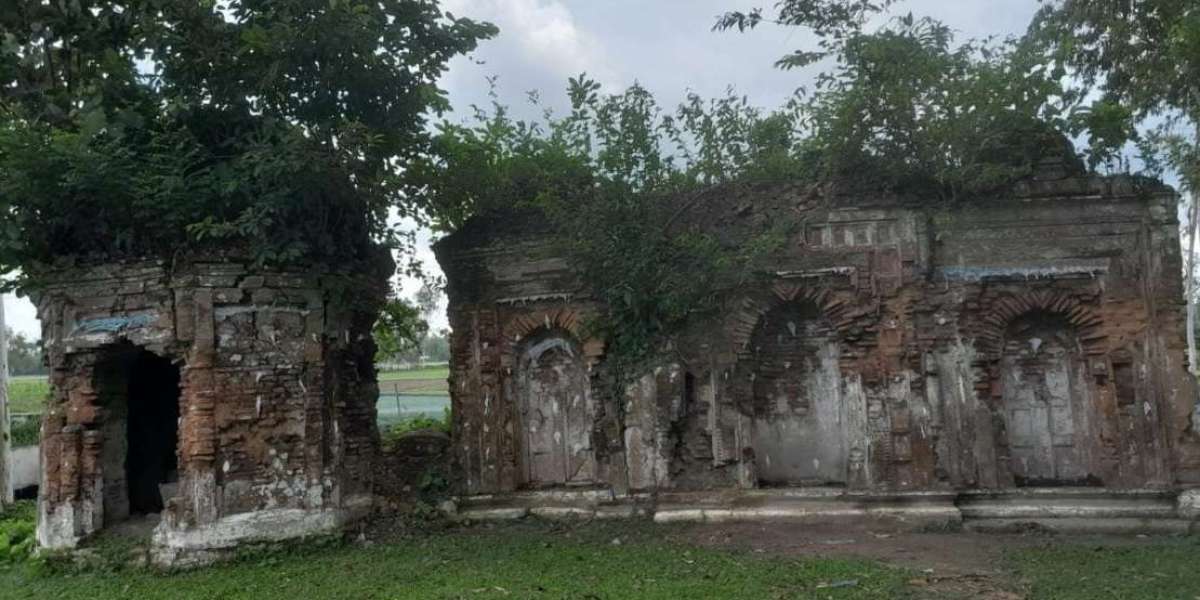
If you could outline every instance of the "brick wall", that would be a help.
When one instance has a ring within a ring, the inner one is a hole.
[[[706,489],[737,486],[833,484],[875,490],[1006,488],[1024,483],[1030,455],[1057,457],[1032,466],[1040,482],[1121,488],[1166,487],[1200,480],[1200,447],[1189,425],[1196,407],[1194,386],[1184,364],[1181,261],[1173,190],[1132,179],[1081,176],[1028,181],[1014,191],[955,205],[887,194],[833,195],[795,185],[723,186],[693,202],[679,225],[704,229],[733,246],[781,222],[794,223],[792,236],[758,284],[727,292],[723,314],[666,341],[676,352],[669,364],[647,365],[647,375],[618,398],[602,383],[604,340],[588,339],[584,323],[600,309],[534,215],[512,214],[481,218],[437,245],[438,258],[448,276],[452,338],[452,396],[456,425],[452,451],[467,494],[505,492],[528,487],[530,423],[519,408],[524,404],[520,339],[556,335],[586,350],[595,408],[589,445],[597,464],[594,486],[616,489]],[[1056,317],[1069,344],[1059,348],[1013,330],[1030,314]],[[1018,341],[1031,347],[1005,355],[1005,347]],[[1028,375],[1018,386],[1012,376],[1023,368]],[[1026,418],[1021,401],[1041,416]],[[553,411],[554,393],[541,400]]]
[[[165,562],[179,561],[186,552],[219,549],[242,539],[284,537],[323,530],[370,509],[376,447],[374,348],[369,332],[385,293],[391,260],[381,259],[377,273],[361,275],[273,271],[227,262],[109,264],[43,274],[35,299],[43,325],[53,393],[43,422],[39,538],[46,547],[68,547],[122,516],[112,487],[121,485],[120,464],[125,442],[118,420],[124,408],[120,378],[139,378],[137,371],[111,375],[96,369],[120,351],[144,351],[170,360],[180,371],[177,454],[178,482],[164,492],[165,511],[154,536]]]

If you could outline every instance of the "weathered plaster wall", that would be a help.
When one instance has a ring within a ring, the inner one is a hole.
[[[529,336],[519,344],[514,393],[518,402],[518,416],[523,426],[521,443],[524,472],[519,475],[525,485],[535,487],[588,484],[594,483],[596,475],[596,458],[592,442],[592,426],[595,416],[590,379],[581,351],[568,332],[546,330],[539,335]]]
[[[596,463],[593,485],[618,491],[833,484],[866,491],[1004,489],[1025,485],[1093,485],[1114,488],[1170,487],[1200,482],[1200,446],[1192,426],[1196,394],[1184,364],[1180,251],[1172,190],[1131,179],[1080,176],[1031,181],[998,197],[950,206],[918,199],[876,195],[828,198],[798,186],[725,187],[712,190],[690,207],[686,226],[704,228],[731,245],[786,219],[796,228],[763,283],[730,293],[722,316],[696,325],[671,342],[679,360],[652,370],[618,398],[602,383],[604,340],[587,339],[583,324],[598,308],[533,217],[518,214],[481,219],[438,245],[438,258],[448,276],[453,355],[454,455],[468,494],[510,492],[527,487],[529,417],[522,414],[521,340],[553,333],[579,348],[592,377],[590,439]]]
[[[190,263],[172,268],[162,263],[114,264],[46,274],[37,298],[51,372],[52,398],[44,418],[41,445],[43,472],[39,503],[38,541],[46,548],[69,547],[129,512],[124,503],[124,398],[129,382],[97,371],[120,348],[138,348],[170,360],[181,369],[177,455],[179,484],[171,489],[155,537],[156,557],[165,563],[200,559],[245,539],[271,539],[327,530],[371,508],[372,462],[376,453],[374,347],[368,334],[386,289],[391,261],[381,260],[379,272],[367,276],[267,271],[233,263]],[[135,368],[126,377],[140,377]]]
[[[861,456],[866,449],[855,443],[854,435],[861,425],[861,399],[843,398],[840,351],[834,330],[815,304],[791,302],[772,309],[760,318],[736,374],[739,384],[738,397],[750,399],[749,406],[740,407],[750,418],[750,447],[754,454],[758,481],[765,485],[846,483],[849,455]]]

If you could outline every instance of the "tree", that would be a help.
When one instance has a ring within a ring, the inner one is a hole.
[[[427,336],[422,344],[421,351],[421,355],[424,360],[435,363],[448,362],[450,358],[449,341],[449,330],[443,329]]]
[[[677,200],[709,185],[741,179],[771,180],[790,177],[804,166],[794,155],[798,116],[790,106],[766,115],[732,92],[709,102],[694,95],[673,110],[663,109],[646,89],[636,84],[618,93],[604,94],[599,84],[582,75],[567,82],[571,112],[531,122],[513,120],[504,105],[477,111],[474,123],[441,123],[430,155],[405,171],[413,196],[424,200],[435,228],[448,232],[463,226],[471,215],[517,210],[523,219],[537,212],[551,224],[561,253],[573,262],[605,309],[605,314],[587,325],[606,340],[606,367],[618,382],[657,352],[664,336],[719,306],[720,294],[757,274],[754,261],[769,253],[770,243],[726,250],[713,235],[675,226],[680,209]]]
[[[422,199],[436,228],[449,231],[462,226],[471,215],[493,211],[539,211],[605,312],[588,325],[607,341],[608,369],[633,375],[663,348],[663,339],[722,307],[724,294],[767,272],[760,260],[789,238],[788,222],[769,223],[731,243],[731,235],[717,236],[683,217],[712,185],[731,182],[799,180],[836,202],[838,187],[863,186],[875,191],[905,191],[949,201],[993,193],[1027,175],[1049,153],[1082,170],[1080,159],[1058,131],[1068,126],[1076,98],[1034,48],[1020,40],[956,42],[948,28],[936,21],[903,16],[869,34],[862,29],[891,2],[784,0],[777,23],[811,27],[821,38],[819,52],[801,51],[780,62],[789,69],[827,58],[831,66],[818,76],[814,93],[798,95],[774,112],[760,110],[733,92],[708,102],[694,95],[673,110],[659,105],[647,90],[638,84],[611,95],[583,75],[568,82],[569,113],[531,121],[514,120],[505,106],[477,110],[475,124],[441,123],[429,156],[410,165],[406,173],[412,195]],[[726,14],[716,27],[748,30],[767,20],[762,11]]]
[[[824,59],[837,56],[843,52],[847,41],[861,35],[865,26],[872,17],[886,12],[888,8],[899,0],[779,0],[775,5],[775,17],[768,17],[762,8],[756,8],[749,11],[731,11],[720,16],[714,26],[714,30],[722,31],[734,29],[743,32],[756,28],[764,23],[793,27],[808,28],[818,39],[818,50],[797,50],[783,57],[776,63],[777,67],[788,69],[808,66]]]
[[[1078,96],[1062,88],[1060,75],[1045,67],[1043,56],[1022,40],[955,40],[950,29],[936,20],[903,15],[870,33],[864,29],[873,17],[884,14],[894,1],[838,0],[784,0],[776,4],[776,17],[768,18],[762,9],[728,13],[719,18],[714,29],[747,31],[766,23],[807,28],[817,37],[818,50],[797,50],[776,63],[786,69],[808,66],[821,61],[830,64],[817,75],[814,91],[804,108],[808,150],[818,167],[812,175],[832,182],[861,178],[850,174],[872,173],[877,187],[919,189],[952,199],[995,191],[1030,173],[1035,164],[1050,152],[1079,167],[1074,151],[1063,144],[1059,131],[1067,129]]]
[[[374,242],[400,247],[412,242],[388,225],[391,209],[410,217],[416,209],[397,189],[397,171],[427,148],[426,117],[448,107],[443,93],[436,85],[448,61],[495,33],[495,27],[443,13],[435,0],[218,0],[109,2],[8,2],[0,12],[0,210],[0,272],[18,271],[26,278],[59,259],[113,259],[128,256],[168,256],[191,249],[240,254],[264,262],[344,263],[362,259]]]
[[[1098,91],[1100,97],[1084,116],[1084,124],[1092,133],[1093,143],[1116,153],[1130,141],[1138,141],[1151,169],[1165,167],[1179,176],[1183,190],[1190,196],[1187,277],[1189,367],[1199,375],[1195,333],[1196,320],[1195,259],[1197,230],[1200,225],[1200,119],[1200,5],[1192,0],[1054,0],[1045,2],[1032,23],[1027,37],[1044,48],[1047,58],[1068,69],[1085,89]],[[1140,139],[1135,123],[1150,131]]]
[[[408,301],[393,294],[382,310],[372,332],[377,348],[376,355],[380,360],[399,357],[405,353],[420,349],[421,343],[428,331],[428,324],[421,317],[419,309]]]
[[[40,340],[31,340],[22,334],[16,333],[8,329],[8,362],[10,373],[17,376],[30,375],[43,375],[47,373],[43,358],[43,353]]]
[[[425,280],[414,296],[414,301],[422,319],[426,325],[415,345],[409,351],[414,362],[422,363],[430,358],[426,350],[430,340],[428,323],[432,320],[440,305],[442,294],[438,281]]]
[[[429,321],[437,311],[440,305],[442,296],[442,292],[436,285],[425,281],[415,294],[414,301],[419,308],[423,317]]]

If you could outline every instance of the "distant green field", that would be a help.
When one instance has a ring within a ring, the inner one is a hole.
[[[439,365],[396,371],[380,372],[378,376],[380,381],[411,380],[438,380],[442,381],[446,380],[449,375],[449,369],[448,365]]]
[[[450,397],[443,394],[405,394],[403,395],[381,396],[377,403],[377,423],[382,427],[387,427],[404,420],[419,416],[423,417],[440,418],[450,406]]]
[[[447,386],[449,371],[448,365],[437,365],[421,368],[383,372],[379,372],[380,394],[377,406],[378,423],[381,428],[387,428],[412,418],[443,418],[450,405]]]
[[[409,370],[380,373],[380,381],[411,382],[411,384],[403,386],[405,395],[412,394],[423,396],[444,396],[446,392],[446,382],[449,372],[448,366],[442,365]],[[9,383],[9,391],[10,413],[41,413],[49,392],[48,379],[40,376],[13,377]],[[428,412],[432,414],[440,414],[442,407],[430,408],[423,406],[415,413]],[[389,387],[385,387],[384,394],[394,391]],[[395,401],[391,400],[386,402],[394,407]]]
[[[49,392],[49,384],[47,378],[40,376],[23,376],[10,379],[9,384],[9,409],[11,413],[41,413]]]

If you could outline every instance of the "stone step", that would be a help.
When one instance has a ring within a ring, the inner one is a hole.
[[[1176,492],[1161,490],[1108,490],[1096,488],[1047,488],[999,491],[867,493],[835,488],[791,488],[748,490],[725,490],[619,495],[607,489],[589,488],[533,491],[461,498],[459,504],[462,515],[478,519],[515,519],[530,516],[553,519],[652,516],[656,522],[702,522],[847,519],[870,517],[893,518],[922,525],[964,523],[972,530],[1011,530],[1040,524],[1047,529],[1068,531],[1171,532],[1187,531],[1192,525],[1179,514]]]
[[[617,495],[611,489],[589,488],[523,491],[505,494],[465,496],[458,499],[459,514],[465,517],[478,520],[512,520],[531,516],[548,519],[603,518],[628,518],[647,515],[653,498],[648,495]]]
[[[975,492],[960,494],[956,504],[966,520],[990,519],[1044,519],[1067,518],[1108,519],[1168,519],[1178,517],[1175,493],[1158,490],[1106,490],[1105,489],[1058,489],[1024,490],[1005,492]]]

